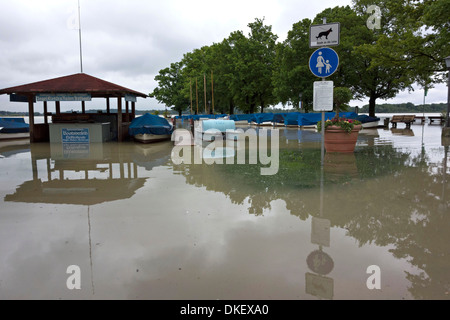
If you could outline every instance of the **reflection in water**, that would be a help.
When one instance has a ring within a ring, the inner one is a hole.
[[[27,181],[17,188],[16,193],[5,196],[5,201],[37,203],[92,205],[122,199],[131,198],[138,188],[142,188],[147,178],[138,178],[138,165],[150,170],[155,166],[167,163],[169,156],[167,150],[168,144],[161,144],[152,148],[150,154],[144,145],[129,145],[117,146],[113,144],[33,144],[31,148],[31,164],[33,171],[33,180]],[[37,164],[42,161],[46,163],[45,169]],[[159,154],[157,148],[161,149]]]
[[[374,244],[381,246],[392,246],[391,253],[397,258],[405,259],[423,272],[419,274],[406,273],[411,285],[409,291],[416,299],[437,298],[447,298],[450,287],[450,276],[448,272],[450,265],[449,234],[444,226],[450,226],[449,216],[447,211],[449,200],[445,195],[449,186],[446,180],[449,170],[441,165],[448,162],[446,153],[442,162],[432,162],[423,151],[416,155],[410,152],[395,148],[393,144],[375,142],[377,135],[369,135],[360,140],[368,142],[366,146],[358,148],[355,154],[346,155],[338,154],[326,154],[324,169],[324,207],[322,219],[330,222],[333,228],[341,228],[347,230],[347,234],[358,241],[359,246]],[[230,166],[174,166],[175,171],[185,176],[187,183],[225,194],[234,203],[242,205],[249,202],[248,213],[260,215],[270,211],[273,201],[283,200],[291,214],[297,216],[302,220],[308,219],[310,212],[316,212],[320,202],[319,192],[311,194],[308,190],[320,190],[320,149],[310,148],[301,143],[292,145],[296,132],[287,131],[286,144],[280,149],[280,169],[278,175],[263,177],[258,174],[258,167],[248,165]],[[320,263],[325,255],[320,248],[313,257],[308,259],[308,265]],[[313,286],[322,281],[331,286],[332,278],[310,278],[306,280]],[[411,129],[396,129],[403,135],[414,136]],[[316,143],[317,135],[311,142]]]
[[[414,131],[411,129],[407,128],[403,129],[391,128],[391,132],[395,135],[399,135],[414,136]]]
[[[70,261],[83,256],[84,250],[89,244],[87,265],[96,271],[95,283],[91,272],[92,292],[87,297],[188,299],[203,298],[336,298],[357,299],[361,297],[431,299],[449,299],[450,283],[450,263],[448,149],[436,142],[435,128],[425,127],[423,134],[416,134],[422,127],[412,126],[413,135],[399,134],[390,130],[371,130],[360,134],[354,155],[325,154],[323,168],[321,164],[320,135],[312,130],[280,129],[280,167],[277,176],[261,176],[261,165],[173,164],[170,159],[172,142],[147,145],[134,143],[70,146],[39,144],[0,148],[1,163],[11,165],[11,176],[1,172],[3,208],[0,218],[2,231],[0,263],[8,268],[0,269],[0,297],[12,297],[16,292],[32,298],[38,294],[20,285],[24,273],[47,265],[36,258]],[[370,264],[380,264],[385,287],[381,293],[367,293],[365,271]],[[64,250],[68,243],[81,243],[79,252]],[[75,218],[79,215],[84,217],[78,229]],[[30,167],[30,171],[23,174],[20,164]],[[8,179],[15,174],[17,183],[10,185]],[[61,235],[54,229],[54,223],[59,223]],[[50,291],[62,284],[51,282]],[[39,238],[30,232],[43,232]],[[61,214],[50,215],[43,211],[57,212]],[[89,215],[87,230],[85,211]],[[43,293],[44,297],[53,297],[51,293]],[[42,211],[29,209],[43,206]],[[192,148],[193,153],[205,151]]]

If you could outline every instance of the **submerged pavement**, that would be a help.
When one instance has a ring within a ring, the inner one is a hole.
[[[260,176],[260,165],[183,165],[174,165],[171,159],[172,141],[146,145],[132,142],[81,146],[17,143],[0,144],[0,299],[162,299],[217,300],[396,299],[450,299],[450,245],[449,224],[450,184],[448,148],[441,144],[441,127],[437,125],[412,125],[411,129],[373,129],[361,131],[355,153],[348,155],[326,154],[321,168],[320,134],[312,130],[280,129],[280,168],[276,176]]]

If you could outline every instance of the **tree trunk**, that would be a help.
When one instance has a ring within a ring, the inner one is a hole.
[[[230,101],[229,106],[229,113],[230,115],[234,114],[234,105],[233,101]]]
[[[376,98],[373,94],[370,96],[369,105],[369,116],[371,117],[375,117],[376,100]]]

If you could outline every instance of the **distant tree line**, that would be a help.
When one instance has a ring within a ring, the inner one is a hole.
[[[447,105],[443,103],[439,104],[435,104],[415,105],[409,102],[408,103],[394,104],[386,104],[376,105],[377,113],[418,113],[422,112],[429,113],[441,113],[447,109]],[[369,105],[365,105],[364,107],[358,109],[358,113],[369,113]]]
[[[369,99],[368,113],[374,115],[377,107],[377,100],[387,100],[396,96],[399,92],[411,89],[415,83],[421,88],[432,88],[433,84],[445,82],[447,74],[444,59],[450,51],[450,25],[448,0],[369,0],[354,0],[352,6],[328,8],[315,16],[314,20],[304,19],[294,24],[283,42],[278,42],[278,36],[272,32],[272,27],[265,24],[264,18],[248,24],[250,31],[247,35],[240,31],[235,31],[220,42],[207,45],[184,54],[183,58],[162,69],[155,78],[159,86],[148,95],[179,113],[224,113],[233,114],[237,110],[246,113],[263,112],[269,107],[280,105],[297,108],[301,105],[305,113],[313,110],[313,82],[318,80],[309,69],[309,59],[315,48],[309,48],[310,25],[320,25],[326,16],[328,23],[339,22],[341,27],[340,46],[333,47],[341,59],[337,72],[327,79],[334,81],[335,87],[350,88],[353,99]],[[369,28],[368,22],[374,15],[367,8],[375,4],[381,11],[377,28]]]

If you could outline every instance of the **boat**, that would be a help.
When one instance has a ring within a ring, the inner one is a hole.
[[[29,124],[25,123],[24,118],[0,118],[0,133],[10,134],[23,133],[29,133],[30,129]]]
[[[220,137],[226,139],[236,140],[236,138],[240,133],[240,131],[236,130],[235,120],[220,120],[202,119],[204,120],[195,121],[194,130],[194,136],[197,141],[215,141],[216,137]]]
[[[135,140],[142,143],[152,143],[161,141],[170,140],[173,132],[173,125],[168,122],[165,118],[147,113],[144,115],[134,119],[131,123],[128,131],[130,136]]]
[[[359,121],[362,123],[362,127],[365,128],[375,128],[379,126],[379,123],[381,119],[377,117],[372,117],[365,115],[359,115],[354,119]]]

